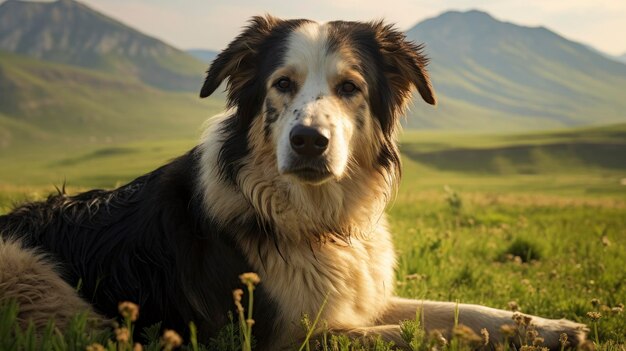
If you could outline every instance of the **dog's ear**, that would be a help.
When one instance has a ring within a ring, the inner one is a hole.
[[[418,45],[413,42],[407,40],[406,36],[391,25],[386,25],[382,22],[378,22],[373,24],[375,28],[380,50],[384,61],[384,72],[394,96],[393,96],[396,106],[403,107],[411,96],[411,92],[414,86],[424,100],[431,105],[436,105],[436,98],[426,68],[428,60],[423,54],[423,45]]]
[[[210,96],[220,85],[224,80],[228,78],[228,99],[230,107],[236,103],[237,91],[254,79],[258,63],[257,60],[258,48],[262,43],[270,34],[273,28],[282,21],[269,15],[264,16],[255,16],[250,20],[248,25],[241,34],[230,43],[227,48],[218,55],[213,62],[207,72],[206,78],[200,93],[200,97],[203,98]]]

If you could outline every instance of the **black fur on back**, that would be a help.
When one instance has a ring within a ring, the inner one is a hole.
[[[101,313],[109,317],[118,317],[117,306],[120,301],[131,301],[140,305],[140,314],[136,330],[163,321],[163,327],[172,328],[187,336],[187,324],[192,320],[198,326],[200,338],[205,341],[226,324],[228,311],[234,310],[232,290],[243,287],[237,276],[252,270],[232,239],[245,233],[259,233],[257,221],[229,223],[228,228],[219,225],[204,213],[196,182],[199,155],[196,148],[178,159],[115,190],[93,190],[74,196],[58,194],[43,202],[27,203],[8,214],[0,217],[0,231],[5,236],[19,239],[26,247],[37,248],[51,255],[60,265],[63,277],[71,286],[81,286],[79,293]],[[264,344],[263,336],[270,336],[276,309],[264,292],[261,283],[255,295],[255,335],[260,346]]]

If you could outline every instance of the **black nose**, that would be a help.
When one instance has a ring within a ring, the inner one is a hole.
[[[321,155],[328,147],[329,139],[322,130],[317,128],[302,126],[304,125],[297,125],[290,131],[290,142],[291,146],[296,153],[302,156],[309,157],[313,157]]]

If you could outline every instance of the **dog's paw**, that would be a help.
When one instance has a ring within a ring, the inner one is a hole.
[[[556,320],[551,320],[545,319],[537,323],[537,330],[544,341],[543,345],[553,350],[560,350],[563,342],[566,342],[566,348],[570,347],[575,348],[585,342],[589,331],[586,325],[564,319]]]

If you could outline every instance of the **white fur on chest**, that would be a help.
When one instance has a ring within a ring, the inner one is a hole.
[[[250,233],[238,238],[238,243],[252,268],[260,275],[262,287],[278,307],[278,318],[275,327],[284,336],[297,337],[304,334],[299,322],[305,313],[314,318],[327,298],[321,317],[332,328],[348,328],[372,325],[386,307],[387,299],[392,296],[395,257],[385,217],[382,213],[387,185],[383,176],[372,170],[358,172],[340,183],[329,184],[322,188],[310,188],[297,186],[288,179],[277,175],[275,157],[271,157],[271,150],[263,150],[252,141],[254,152],[245,159],[238,175],[238,188],[228,186],[220,181],[217,172],[217,155],[221,145],[221,137],[218,132],[220,124],[228,115],[217,118],[207,131],[202,146],[200,184],[204,188],[205,204],[212,217],[227,225],[229,221],[259,215],[273,224],[280,253],[271,239],[259,245],[259,233]],[[334,228],[348,231],[350,235],[349,243],[327,238],[318,243],[318,235],[325,233],[324,228]],[[261,135],[259,123],[254,121],[251,136]]]
[[[323,304],[324,300],[329,299],[322,312],[322,319],[326,321],[331,328],[347,328],[363,326],[372,323],[382,312],[388,299],[393,293],[393,278],[394,258],[393,249],[386,230],[383,226],[367,240],[354,238],[349,245],[342,243],[330,242],[310,244],[304,241],[281,247],[282,258],[273,245],[262,249],[266,255],[262,263],[256,246],[244,248],[252,266],[259,272],[263,286],[279,309],[280,329],[297,335],[301,328],[299,323],[305,312],[312,319],[316,316]]]

